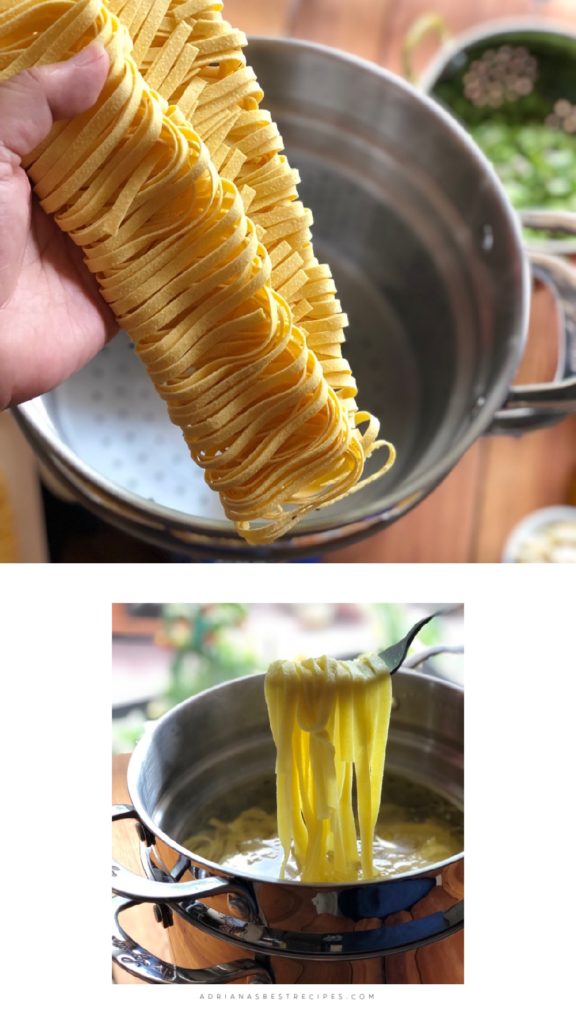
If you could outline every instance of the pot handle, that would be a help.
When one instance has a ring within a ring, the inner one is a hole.
[[[412,84],[416,83],[417,75],[414,69],[412,57],[415,50],[429,35],[437,35],[442,46],[450,37],[450,33],[442,16],[433,12],[428,12],[418,17],[410,27],[404,39],[401,52],[403,72],[406,79]]]
[[[554,210],[533,209],[529,210],[518,211],[523,227],[546,231],[552,233],[576,234],[576,213],[568,211]]]
[[[196,899],[226,893],[236,893],[249,900],[252,906],[253,900],[247,890],[239,884],[218,876],[213,876],[182,882],[162,882],[139,875],[112,859],[112,889],[114,893],[131,899],[137,902],[168,903],[181,901],[188,898]],[[112,822],[129,818],[138,819],[138,814],[132,806],[123,804],[112,806]]]
[[[156,984],[173,984],[177,983],[194,984],[227,983],[251,976],[251,984],[272,984],[274,980],[268,969],[257,961],[247,958],[207,968],[198,969],[182,968],[168,962],[150,953],[133,940],[124,930],[119,921],[119,913],[141,901],[118,896],[112,898],[113,914],[112,939],[112,959],[120,967],[136,977],[146,982]]]
[[[511,388],[502,410],[497,413],[489,429],[489,433],[521,432],[551,425],[563,417],[576,412],[576,267],[569,260],[533,249],[526,249],[533,275],[549,287],[555,297],[560,315],[560,342],[558,366],[555,381],[531,385],[518,385]],[[537,226],[544,227],[542,220]]]
[[[438,645],[417,652],[405,659],[403,667],[410,669],[419,665],[433,656],[446,653],[463,654],[465,648],[461,645],[456,646]]]

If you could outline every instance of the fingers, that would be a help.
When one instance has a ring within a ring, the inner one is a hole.
[[[72,117],[90,108],[96,100],[106,80],[110,59],[101,44],[92,44],[69,61],[27,70],[0,84],[0,307],[6,305],[14,291],[20,271],[30,224],[30,187],[24,171],[20,166],[20,158],[37,146],[48,134],[54,121]]]
[[[29,69],[0,84],[0,145],[19,158],[32,150],[46,137],[54,121],[72,117],[90,108],[96,100],[106,80],[109,67],[109,58],[102,44],[94,43],[66,62]]]

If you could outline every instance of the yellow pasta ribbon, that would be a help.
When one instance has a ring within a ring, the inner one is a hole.
[[[377,655],[365,655],[354,661],[340,661],[326,656],[297,663],[276,660],[270,667],[265,678],[265,692],[271,727],[276,747],[278,833],[284,852],[282,878],[291,852],[298,863],[302,882],[354,881],[358,876],[358,844],[353,801],[354,775],[356,786],[356,809],[359,829],[361,878],[374,878],[373,855],[374,832],[379,810],[392,696],[391,679],[385,664]]]
[[[317,265],[310,244],[310,215],[297,200],[297,176],[280,153],[282,142],[268,116],[257,107],[263,95],[242,54],[245,37],[220,18],[221,4],[159,0],[25,0],[17,5],[0,0],[0,82],[26,68],[67,59],[96,39],[104,45],[111,59],[107,82],[94,108],[70,121],[57,122],[46,140],[24,162],[43,207],[80,247],[120,325],[130,334],[153,382],[211,488],[218,492],[226,515],[250,544],[267,543],[282,535],[308,512],[346,496],[374,478],[359,482],[366,458],[378,447],[378,420],[356,409],[356,384],[340,352],[344,321],[328,269]],[[375,476],[385,473],[395,458],[390,444],[387,463]]]
[[[190,837],[184,844],[189,849],[206,859],[216,863],[223,863],[237,854],[245,851],[247,847],[253,851],[261,842],[276,836],[276,816],[258,807],[252,807],[244,811],[231,822],[225,822],[215,817],[210,818],[203,831]]]

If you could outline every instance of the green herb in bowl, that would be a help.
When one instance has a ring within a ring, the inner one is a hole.
[[[472,137],[494,166],[512,204],[516,209],[559,209],[576,212],[576,135],[569,134],[561,129],[539,124],[533,125],[511,125],[490,121],[486,121],[470,129]],[[541,238],[543,232],[525,228],[526,237]]]
[[[519,28],[476,40],[454,52],[431,87],[431,94],[457,117],[493,165],[513,206],[519,211],[549,211],[576,212],[576,38],[546,31],[523,30]],[[524,227],[526,239],[574,241],[573,236]]]

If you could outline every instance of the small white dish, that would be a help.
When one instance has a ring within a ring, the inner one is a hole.
[[[530,558],[522,557],[521,561],[540,562],[556,561],[561,562],[576,560],[576,547],[571,543],[561,544],[559,537],[552,546],[551,540],[546,544],[547,530],[555,524],[569,524],[570,534],[573,528],[576,533],[576,507],[559,505],[547,507],[532,513],[520,521],[507,538],[502,555],[502,563],[517,563],[529,547],[531,554],[536,556],[542,539],[542,549],[554,546],[558,549],[557,554],[562,554],[561,547],[568,554],[570,547],[575,552],[572,559],[536,557]]]

